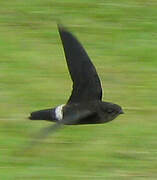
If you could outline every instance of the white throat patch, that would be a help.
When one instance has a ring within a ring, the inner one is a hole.
[[[63,110],[64,104],[61,105],[56,107],[55,110],[55,116],[57,120],[62,120],[63,118]]]

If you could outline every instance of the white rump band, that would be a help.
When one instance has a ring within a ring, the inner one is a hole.
[[[62,120],[63,118],[63,110],[64,104],[61,105],[56,107],[55,111],[55,115],[57,120]]]

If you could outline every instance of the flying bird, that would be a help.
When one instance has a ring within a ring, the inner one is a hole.
[[[45,120],[50,121],[56,123],[51,126],[42,130],[41,134],[45,135],[54,130],[63,125],[69,125],[92,124],[96,124],[105,123],[115,119],[118,115],[123,114],[123,110],[119,105],[109,102],[102,101],[102,89],[100,80],[95,68],[89,57],[87,53],[81,44],[74,35],[61,25],[58,25],[59,34],[61,39],[64,50],[66,60],[68,68],[73,84],[72,93],[66,104],[60,105],[54,108],[46,109],[32,112],[29,118],[31,120]]]

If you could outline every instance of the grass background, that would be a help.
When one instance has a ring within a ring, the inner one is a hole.
[[[0,179],[7,180],[22,180],[20,179],[39,180],[70,180],[74,179],[79,180],[88,180],[111,179],[130,180],[157,179],[157,121],[156,117],[157,105],[157,7],[157,0],[118,0],[91,0],[81,0],[77,1],[69,0],[64,0],[60,1],[54,0],[22,0],[8,0],[0,2]],[[49,126],[50,122],[36,122],[28,121],[29,112],[44,108],[53,107],[66,102],[71,92],[72,85],[65,62],[63,51],[56,25],[57,20],[61,22],[73,32],[83,44],[96,67],[101,78],[104,91],[104,100],[114,102],[121,105],[126,113],[110,123],[100,125],[72,126],[68,126],[55,134],[50,136],[40,144],[28,152],[21,153],[22,148],[31,141],[33,135],[43,127]]]

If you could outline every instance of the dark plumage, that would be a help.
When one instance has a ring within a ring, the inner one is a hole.
[[[122,108],[118,105],[108,102],[102,102],[102,90],[100,80],[97,73],[95,68],[83,47],[75,37],[71,33],[61,26],[59,25],[58,27],[65,54],[66,60],[73,84],[73,88],[72,93],[68,101],[65,105],[58,106],[54,108],[32,112],[29,119],[34,120],[43,120],[54,121],[59,125],[64,124],[69,125],[86,124],[90,124],[105,123],[115,119],[118,115],[123,113]]]

